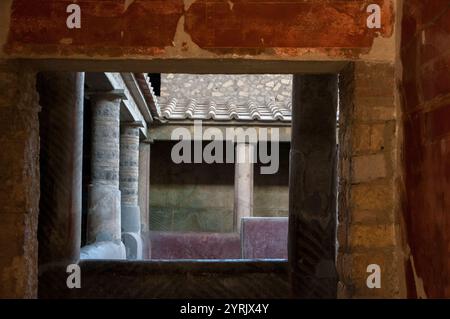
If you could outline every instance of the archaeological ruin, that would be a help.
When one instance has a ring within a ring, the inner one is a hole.
[[[0,299],[95,299],[99,298],[150,299],[357,299],[450,298],[450,1],[378,0],[207,1],[169,0],[102,1],[6,0],[0,2],[0,179]]]

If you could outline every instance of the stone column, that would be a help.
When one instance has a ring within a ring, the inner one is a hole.
[[[59,265],[65,269],[67,265],[78,261],[80,254],[81,231],[82,169],[84,73],[62,72],[45,72],[38,75],[38,88],[42,110],[40,117],[41,141],[41,189],[38,238],[39,242],[39,263],[42,268]]]
[[[235,231],[240,232],[241,224],[241,219],[244,217],[249,217],[253,215],[253,174],[254,152],[254,144],[250,143],[237,143],[236,146],[235,173],[235,182],[234,189],[235,193],[234,198],[234,214],[235,220],[234,227]]]
[[[138,203],[140,208],[141,216],[141,232],[149,232],[149,213],[150,209],[149,207],[150,203],[149,199],[150,193],[150,166],[151,146],[152,140],[145,140],[140,142],[139,149],[139,170]]]
[[[141,141],[139,148],[139,172],[138,201],[140,209],[141,217],[141,236],[142,240],[143,250],[142,259],[151,259],[150,250],[149,224],[150,212],[150,173],[151,145],[154,141],[150,139],[146,139],[148,140]]]
[[[97,242],[114,242],[121,245],[121,193],[119,189],[119,168],[120,122],[120,106],[121,100],[124,96],[122,91],[112,91],[110,92],[98,92],[90,94],[92,101],[92,159],[91,166],[92,182],[89,189],[87,240],[89,244]]]
[[[140,209],[138,205],[139,167],[139,127],[144,126],[139,122],[127,123],[122,123],[120,142],[120,188],[122,196],[121,202],[122,216],[122,239],[125,245],[127,253],[127,259],[142,259],[142,241],[140,236],[141,226],[141,222]]]
[[[294,298],[336,298],[337,290],[337,278],[335,266],[336,232],[336,159],[337,83],[337,75],[295,75],[293,85],[293,107],[292,136],[290,161],[289,200],[289,264],[293,294]]]

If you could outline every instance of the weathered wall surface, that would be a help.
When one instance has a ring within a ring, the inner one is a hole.
[[[197,99],[204,100],[211,99],[217,102],[226,102],[233,98],[235,101],[244,103],[251,101],[259,104],[263,104],[270,101],[290,103],[292,99],[292,75],[225,75],[209,74],[205,75],[191,74],[161,74],[161,97],[166,97],[175,98],[180,100],[193,99]]]
[[[340,282],[338,294],[342,298],[354,297],[379,298],[388,298],[405,297],[403,266],[400,235],[398,197],[399,192],[397,187],[399,170],[398,161],[398,146],[397,117],[395,97],[394,74],[395,70],[393,64],[357,62],[346,69],[340,76],[340,99],[341,103],[339,131],[340,150],[339,187],[338,254],[337,263]],[[381,289],[369,289],[366,284],[367,267],[372,264],[379,264],[381,272]]]
[[[125,1],[120,0],[98,1],[83,0],[77,1],[82,10],[81,29],[67,29],[66,24],[68,2],[52,0],[35,0],[31,6],[29,0],[7,0],[2,5],[6,16],[2,24],[5,30],[0,41],[6,44],[3,52],[5,57],[28,57],[35,56],[58,57],[100,57],[111,58],[140,57],[146,60],[153,57],[170,58],[193,58],[227,56],[232,57],[289,59],[300,60],[361,58],[375,60],[393,59],[395,49],[392,35],[394,26],[394,0],[372,0],[348,1],[332,0],[254,1],[160,0]],[[374,3],[382,7],[382,29],[368,29],[365,21],[369,15],[366,11],[367,6]]]
[[[0,155],[0,204],[0,298],[32,298],[37,296],[37,275],[38,271],[37,230],[39,203],[39,149],[38,98],[35,88],[35,73],[0,73],[0,144],[2,148]]]
[[[413,297],[450,298],[450,292],[450,129],[450,3],[444,0],[428,1],[409,0],[404,2],[403,10],[401,48],[401,64],[400,69],[402,102],[404,114],[404,152],[403,157],[405,168],[405,201],[403,209],[410,255],[407,265],[409,295]]]

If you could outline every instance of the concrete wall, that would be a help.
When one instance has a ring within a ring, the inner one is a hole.
[[[403,215],[407,236],[407,248],[408,292],[411,297],[450,298],[450,213],[450,76],[450,53],[449,49],[450,33],[450,7],[448,1],[435,1],[427,2],[415,0],[407,0],[403,4],[402,33],[398,74],[401,85],[401,98],[404,115],[404,131],[403,162],[405,166]]]
[[[211,99],[217,102],[226,101],[232,98],[239,102],[255,101],[259,104],[263,104],[268,101],[290,103],[292,99],[292,75],[229,75],[211,74],[207,75],[189,74],[161,74],[161,97],[174,97],[178,99],[197,99],[204,100]]]
[[[156,142],[152,147],[151,159],[150,226],[150,230],[181,231],[226,232],[233,232],[234,171],[234,164],[174,164],[170,156],[173,143],[165,142]],[[288,216],[288,186],[289,144],[285,143],[280,149],[280,169],[277,175],[260,175],[259,165],[255,164],[254,209],[254,216]]]

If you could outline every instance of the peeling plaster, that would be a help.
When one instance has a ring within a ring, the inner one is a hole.
[[[209,53],[202,49],[196,44],[192,40],[191,36],[185,31],[185,16],[183,15],[179,19],[174,37],[172,42],[173,46],[165,48],[167,54],[172,55],[185,55],[187,52],[201,56]]]
[[[129,9],[127,8],[136,0],[125,0],[124,8],[124,12],[125,12]]]
[[[416,290],[417,298],[422,299],[427,299],[427,297],[424,286],[423,281],[418,275],[415,266],[414,259],[412,255],[410,255],[410,261],[413,272],[414,279]]]
[[[234,6],[234,3],[232,1],[228,0],[227,2],[228,2],[230,10],[232,11]]]
[[[192,4],[196,2],[198,0],[184,0],[184,3],[185,11],[188,11]]]
[[[390,36],[386,38],[379,37],[375,38],[373,47],[361,48],[327,48],[319,47],[309,48],[277,47],[261,49],[257,52],[238,51],[228,52],[200,47],[193,39],[185,27],[186,17],[178,20],[172,44],[156,48],[144,48],[127,53],[119,50],[103,53],[99,49],[97,54],[92,47],[92,52],[87,53],[70,48],[62,48],[55,54],[46,46],[39,47],[33,52],[26,46],[15,46],[15,52],[11,53],[12,49],[7,47],[0,52],[3,57],[12,58],[31,58],[35,57],[44,58],[65,57],[70,56],[71,59],[100,57],[105,60],[117,58],[124,59],[130,58],[148,60],[150,56],[154,57],[175,58],[212,58],[231,59],[235,58],[257,60],[278,60],[301,61],[329,61],[344,60],[387,61],[394,61],[395,55],[395,36]],[[180,3],[187,10],[192,10],[192,5],[199,1],[193,0],[184,0]],[[124,10],[130,10],[137,2],[133,0],[123,0]],[[234,9],[235,1],[227,0],[229,7]],[[268,42],[266,38],[260,39],[261,43]],[[1,12],[10,12],[10,8],[6,5],[6,10]],[[10,6],[12,0],[5,0]],[[123,39],[124,35],[119,34],[119,38]],[[3,1],[0,7],[5,7]],[[8,26],[2,30],[9,30]],[[10,14],[5,14],[9,18]],[[0,24],[4,24],[3,20]]]
[[[388,38],[380,37],[376,37],[373,39],[373,43],[371,48],[369,52],[364,56],[367,56],[367,60],[374,61],[395,61],[396,49],[395,36],[392,36]]]

